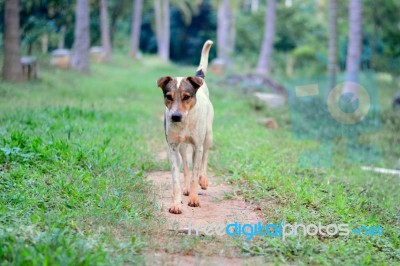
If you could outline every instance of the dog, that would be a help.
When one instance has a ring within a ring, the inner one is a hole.
[[[213,42],[208,40],[203,45],[200,63],[198,68],[194,76],[184,77],[174,77],[166,76],[157,80],[157,86],[161,88],[163,92],[165,105],[164,120],[165,135],[169,150],[169,157],[171,168],[173,191],[173,202],[168,212],[175,214],[182,214],[182,205],[180,177],[180,155],[182,159],[184,180],[183,195],[189,196],[189,207],[200,207],[197,189],[198,183],[202,189],[206,190],[208,185],[207,172],[207,165],[209,149],[212,143],[213,139],[212,125],[214,117],[214,110],[209,97],[209,91],[204,79],[207,71],[209,52]],[[189,166],[187,150],[190,144],[194,153],[192,154],[193,166],[191,178],[189,180]]]

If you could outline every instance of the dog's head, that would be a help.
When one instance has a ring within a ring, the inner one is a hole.
[[[196,103],[196,94],[198,89],[203,85],[204,81],[201,77],[181,77],[173,78],[169,76],[161,78],[157,80],[157,84],[163,91],[165,104],[168,110],[166,119],[168,119],[172,122],[181,122],[185,121],[187,115],[190,109],[192,109]]]

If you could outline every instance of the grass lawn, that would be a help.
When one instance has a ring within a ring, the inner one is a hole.
[[[121,56],[117,56],[110,65],[92,65],[91,75],[84,76],[71,71],[60,71],[43,64],[38,81],[15,85],[0,83],[0,265],[49,265],[142,264],[146,250],[160,248],[156,243],[164,217],[157,216],[156,196],[144,177],[147,171],[168,170],[168,165],[157,161],[155,154],[165,147],[162,120],[163,104],[162,95],[154,81],[164,75],[182,76],[191,75],[196,69],[163,64],[151,57],[139,62],[131,62]],[[289,112],[287,108],[255,110],[251,99],[239,94],[237,90],[218,85],[218,78],[210,76],[208,82],[216,114],[214,125],[214,146],[211,152],[210,167],[213,172],[226,178],[244,198],[260,207],[266,222],[280,222],[314,224],[348,223],[351,227],[379,225],[384,228],[383,236],[341,236],[328,238],[321,236],[293,237],[286,239],[256,237],[250,241],[233,237],[230,245],[244,257],[259,255],[274,263],[354,265],[391,265],[400,264],[400,177],[373,173],[360,170],[360,166],[347,163],[345,159],[346,140],[338,138],[335,142],[334,166],[324,169],[301,169],[296,164],[302,151],[318,147],[318,142],[296,140],[291,135]],[[378,75],[382,122],[382,128],[379,132],[363,136],[363,141],[380,149],[383,158],[377,166],[392,168],[399,167],[400,151],[400,115],[390,110],[390,98],[398,87],[385,77]],[[174,239],[180,243],[172,252],[183,254],[213,242],[215,238],[195,238],[181,236]],[[258,118],[274,116],[280,125],[279,130],[269,131],[256,122]]]

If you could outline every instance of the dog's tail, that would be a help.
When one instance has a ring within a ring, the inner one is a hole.
[[[213,43],[211,40],[207,40],[204,44],[202,50],[201,58],[200,63],[195,75],[198,77],[205,78],[207,70],[208,64],[209,51]]]

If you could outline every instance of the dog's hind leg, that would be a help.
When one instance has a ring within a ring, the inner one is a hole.
[[[170,146],[169,155],[171,166],[172,181],[173,191],[173,202],[169,210],[170,213],[178,214],[182,213],[182,204],[180,178],[179,155],[178,146]]]
[[[202,159],[201,164],[200,170],[199,183],[202,189],[205,190],[207,189],[208,185],[207,169],[208,161],[208,157],[209,149],[211,145],[212,141],[212,131],[207,133],[204,144],[204,150]]]
[[[190,185],[189,170],[189,165],[187,151],[187,144],[181,144],[179,150],[182,160],[183,169],[184,181],[183,195],[188,196],[189,196]]]

